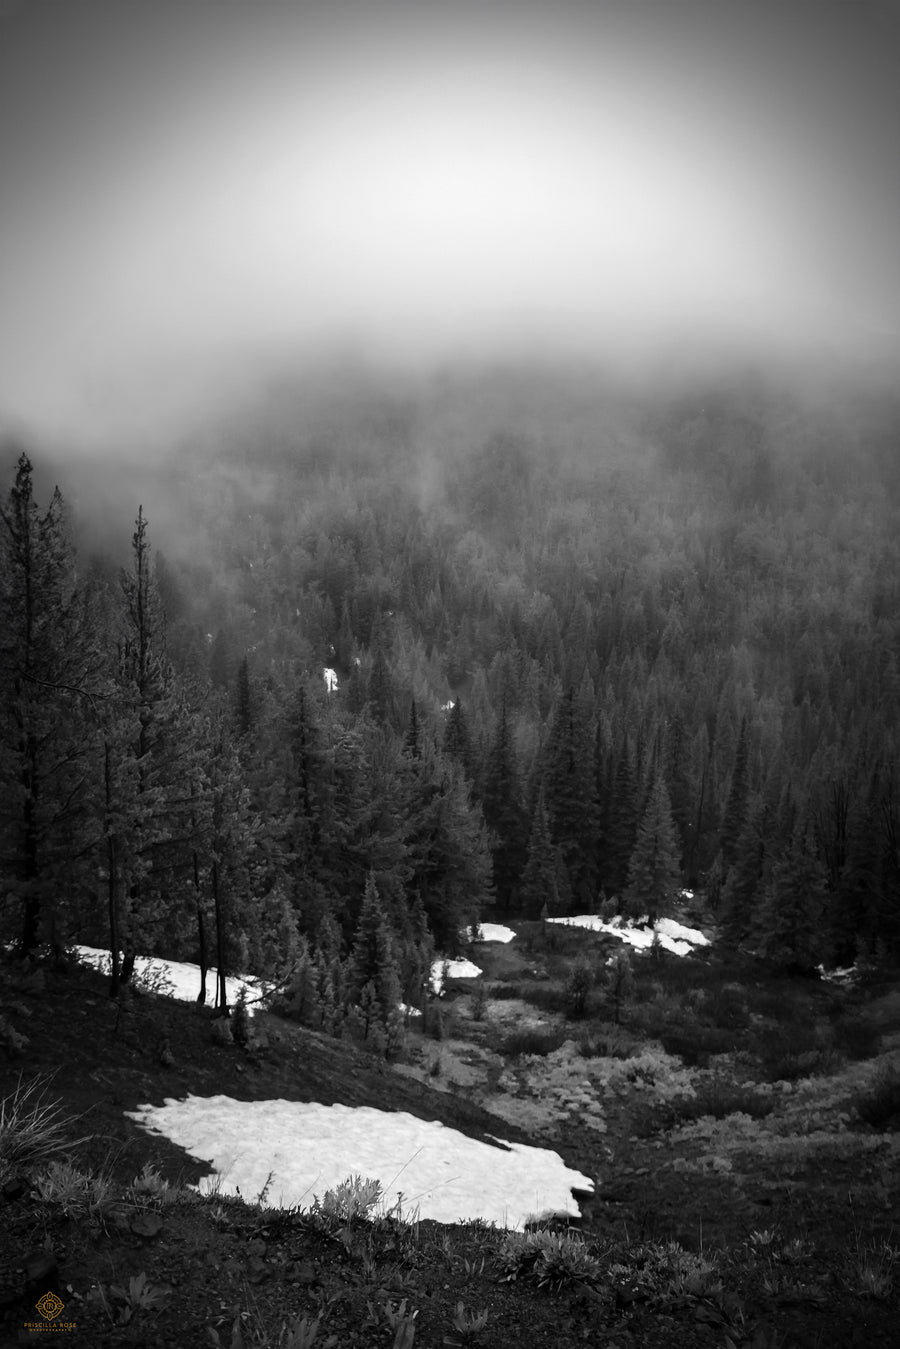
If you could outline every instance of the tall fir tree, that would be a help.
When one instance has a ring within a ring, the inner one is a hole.
[[[349,959],[347,981],[347,995],[352,1002],[359,1003],[368,985],[372,986],[382,1018],[386,1020],[399,1005],[401,988],[395,937],[380,899],[374,875],[370,872],[367,877],[361,911]]]
[[[76,582],[74,559],[68,538],[62,497],[57,489],[43,515],[34,500],[32,463],[24,453],[18,460],[14,483],[0,514],[0,876],[7,906],[2,922],[8,936],[15,934],[23,956],[46,940],[58,945],[65,937],[59,930],[61,893],[73,890],[72,860],[89,852],[91,779],[96,760],[97,708],[100,693],[96,680],[97,651],[91,630],[91,616]]]
[[[746,715],[741,721],[728,795],[721,825],[720,843],[725,875],[735,860],[740,834],[745,820],[750,787],[749,780],[749,735]]]
[[[598,889],[597,854],[599,838],[599,815],[594,772],[594,729],[590,723],[587,697],[576,698],[575,691],[571,686],[564,695],[555,715],[546,752],[546,804],[552,836],[567,869],[572,902],[579,911],[587,911],[593,906]]]
[[[652,784],[629,865],[628,884],[625,895],[626,911],[634,917],[646,913],[651,923],[671,912],[677,900],[681,882],[678,855],[678,843],[667,789],[663,775],[657,775]]]
[[[505,701],[502,704],[495,734],[487,757],[483,781],[482,804],[485,821],[493,836],[492,843],[493,878],[498,906],[508,912],[514,907],[516,890],[524,862],[527,822],[522,802],[518,772]]]
[[[626,740],[622,745],[613,781],[608,813],[605,852],[605,870],[600,879],[605,890],[611,896],[622,896],[628,883],[630,860],[634,850],[639,820],[638,787],[630,743]]]
[[[762,908],[762,927],[759,950],[776,968],[807,973],[829,955],[827,930],[824,923],[826,900],[826,882],[824,869],[815,851],[812,827],[802,818],[795,829],[789,844],[775,863]]]
[[[569,912],[571,904],[568,872],[559,850],[553,842],[545,799],[543,781],[539,787],[533,812],[525,865],[517,891],[518,901],[517,911],[525,918],[534,919],[539,917],[544,909],[552,916]]]

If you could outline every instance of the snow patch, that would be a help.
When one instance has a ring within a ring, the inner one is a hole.
[[[169,996],[184,1001],[196,1002],[200,989],[200,970],[198,965],[185,962],[170,961],[155,957],[138,956],[135,961],[135,974],[152,982],[158,976],[171,985],[171,989],[162,990]],[[241,989],[245,989],[248,1000],[248,1012],[252,1014],[254,1010],[252,1000],[258,999],[263,991],[262,983],[253,976],[226,976],[226,990],[229,1006],[233,1006],[237,1000]],[[103,971],[109,972],[110,954],[108,950],[83,946],[77,946],[73,949],[81,962]],[[213,969],[207,969],[207,1003],[214,1004],[215,1000],[217,971]]]
[[[489,922],[477,924],[479,934],[474,940],[481,942],[495,942],[506,943],[514,939],[516,932],[503,925]],[[461,935],[466,938],[471,938],[471,927],[462,931]]]
[[[578,927],[615,936],[637,949],[648,950],[657,936],[662,947],[679,956],[691,953],[697,946],[710,944],[708,939],[699,930],[686,927],[674,920],[666,918],[658,919],[654,926],[635,924],[617,917],[608,922],[595,915],[579,915],[571,917],[550,918],[549,922]]]
[[[437,960],[433,962],[431,969],[430,983],[433,992],[437,994],[442,991],[445,973],[448,978],[473,978],[481,975],[482,970],[466,958],[455,958],[447,960]]]
[[[425,1121],[404,1112],[386,1112],[373,1108],[277,1100],[243,1102],[221,1095],[208,1098],[167,1099],[163,1106],[143,1105],[129,1115],[149,1131],[160,1133],[213,1167],[216,1174],[200,1181],[200,1192],[237,1193],[251,1202],[266,1189],[271,1205],[305,1207],[353,1173],[381,1180],[387,1209],[400,1202],[402,1214],[448,1223],[479,1218],[513,1229],[558,1213],[576,1217],[581,1213],[571,1190],[593,1191],[592,1179],[566,1166],[559,1154],[548,1149],[496,1140],[497,1146],[475,1140],[436,1121]]]

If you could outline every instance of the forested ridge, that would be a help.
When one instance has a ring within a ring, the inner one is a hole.
[[[714,913],[720,936],[788,969],[900,955],[900,785],[897,780],[900,679],[900,419],[895,399],[822,392],[806,397],[746,376],[668,392],[609,395],[579,383],[497,389],[488,379],[399,392],[367,387],[313,404],[281,393],[263,417],[184,445],[159,474],[189,529],[163,522],[164,549],[139,504],[127,557],[99,546],[82,484],[70,522],[62,494],[38,500],[39,451],[18,454],[2,515],[2,936],[26,952],[44,943],[113,946],[113,992],[128,978],[135,953],[155,953],[289,980],[294,1010],[314,1023],[389,1036],[397,1000],[419,1005],[433,951],[453,952],[461,929],[487,910],[522,917],[598,911],[663,916],[688,888]]]

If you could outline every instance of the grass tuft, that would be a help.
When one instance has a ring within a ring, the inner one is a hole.
[[[0,1101],[0,1185],[25,1170],[41,1166],[86,1138],[71,1140],[69,1130],[79,1117],[63,1114],[61,1101],[49,1101],[44,1097],[50,1077],[37,1077],[26,1085],[20,1075],[15,1091]]]

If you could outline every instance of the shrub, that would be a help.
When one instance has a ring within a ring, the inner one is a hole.
[[[622,1059],[623,1060],[641,1052],[641,1043],[627,1030],[620,1026],[611,1025],[583,1037],[579,1045],[579,1051],[584,1058],[598,1057]]]
[[[560,1287],[567,1283],[591,1282],[597,1280],[602,1270],[601,1262],[591,1255],[583,1239],[543,1229],[523,1233],[511,1232],[505,1237],[498,1250],[496,1258],[505,1281],[513,1281],[523,1274],[532,1276],[540,1286]]]
[[[758,1027],[757,1034],[756,1053],[765,1081],[795,1081],[818,1072],[827,1071],[834,1066],[834,1056],[812,1023],[798,1017],[788,1025]]]
[[[895,1067],[882,1069],[873,1081],[868,1091],[862,1094],[855,1104],[857,1112],[862,1122],[877,1130],[884,1131],[888,1130],[895,1131],[900,1130],[900,1071]]]
[[[519,999],[522,995],[522,991],[519,983],[507,982],[491,985],[488,991],[489,998],[493,1000],[508,1000]]]
[[[861,1015],[837,1018],[834,1027],[834,1041],[838,1050],[848,1058],[855,1061],[873,1058],[878,1054],[882,1038],[880,1030],[875,1022]]]
[[[532,1055],[545,1056],[560,1048],[566,1036],[562,1030],[532,1027],[513,1032],[501,1043],[499,1052],[508,1057],[528,1054]]]
[[[595,980],[595,974],[592,966],[585,958],[577,960],[571,970],[565,989],[568,1015],[576,1018],[584,1015],[587,1008],[588,999]]]
[[[351,1175],[332,1190],[328,1190],[320,1201],[316,1195],[310,1212],[314,1215],[342,1222],[348,1222],[355,1218],[366,1218],[382,1198],[383,1193],[380,1180],[371,1178],[363,1178],[358,1175]]]
[[[733,1114],[742,1114],[754,1119],[762,1119],[772,1113],[774,1102],[773,1097],[758,1092],[747,1086],[729,1082],[718,1077],[697,1087],[696,1095],[692,1097],[678,1097],[669,1102],[666,1111],[667,1123],[671,1125],[693,1121],[706,1117],[722,1120]]]
[[[233,1040],[237,1044],[245,1048],[249,1046],[251,1038],[251,1028],[250,1017],[247,1007],[247,997],[246,988],[242,986],[239,991],[238,996],[231,1013],[230,1021]]]
[[[660,1032],[658,1038],[667,1053],[679,1056],[687,1067],[707,1067],[713,1055],[731,1052],[735,1047],[735,1035],[720,1028],[682,1022]]]
[[[107,1176],[94,1175],[82,1171],[66,1161],[53,1160],[45,1172],[35,1180],[35,1190],[40,1200],[44,1203],[56,1205],[64,1215],[76,1217],[99,1214],[112,1202],[113,1196],[112,1180]]]

